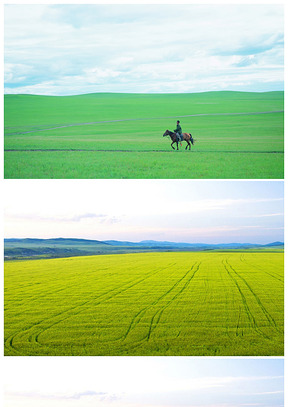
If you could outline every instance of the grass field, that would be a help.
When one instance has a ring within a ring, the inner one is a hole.
[[[5,355],[200,355],[283,355],[284,349],[283,337],[284,287],[283,253],[260,252],[252,253],[243,251],[232,253],[217,252],[125,254],[42,260],[13,261],[5,263]]]
[[[5,110],[5,152],[4,156],[5,178],[132,178],[181,178],[185,179],[196,178],[255,178],[284,178],[284,92],[253,93],[239,92],[208,92],[196,94],[158,94],[153,95],[139,94],[94,94],[78,96],[56,97],[24,95],[6,95],[4,104]],[[179,151],[173,151],[167,138],[162,137],[166,129],[174,130],[179,117],[184,132],[191,132],[197,141],[190,151],[185,151],[184,144]]]

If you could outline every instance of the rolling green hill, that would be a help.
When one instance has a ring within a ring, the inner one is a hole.
[[[96,94],[60,97],[24,95],[5,95],[4,106],[5,140],[5,178],[203,178],[283,178],[284,158],[284,92],[251,93],[243,92],[208,92],[195,94]],[[173,151],[167,138],[162,137],[166,129],[174,130],[177,119],[181,119],[182,131],[191,133],[197,141],[190,152],[184,150],[184,143],[179,151]]]

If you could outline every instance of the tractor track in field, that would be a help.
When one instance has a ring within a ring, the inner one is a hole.
[[[130,332],[135,328],[140,321],[146,311],[150,308],[155,305],[168,294],[182,281],[191,270],[188,270],[172,287],[166,292],[159,297],[150,304],[145,307],[136,314],[134,316],[131,321],[131,322],[126,332],[122,338],[122,340],[125,340]]]
[[[120,286],[101,294],[97,297],[85,302],[83,305],[89,304],[89,308],[92,304],[95,308],[96,307],[111,299],[120,294],[141,283],[145,280],[149,278],[153,275],[158,273],[158,272],[162,270],[163,269],[158,269],[155,271],[135,282],[132,280],[124,285],[125,286]],[[77,315],[83,311],[83,309],[82,309],[78,312],[74,312],[71,316],[70,314],[66,317],[65,318],[58,321],[53,322],[52,324],[39,332],[38,334],[34,335],[34,339],[39,345],[39,336],[45,331],[69,318],[74,316]],[[108,297],[101,300],[99,299],[104,296]],[[113,294],[111,293],[117,290],[117,292]],[[94,303],[96,299],[97,301],[98,302]],[[73,309],[74,309],[78,307],[73,307]],[[84,308],[87,309],[87,307]]]
[[[257,326],[256,321],[247,303],[246,298],[241,289],[238,283],[231,273],[231,268],[229,271],[229,265],[226,259],[222,261],[222,263],[229,276],[235,285],[241,297],[242,303],[244,307],[246,314],[251,325],[256,331],[258,331],[258,327]],[[238,320],[238,324],[236,327],[236,336],[239,336],[239,332],[238,334],[239,329],[240,313],[239,314]]]
[[[160,321],[162,315],[165,309],[180,295],[181,295],[188,286],[195,275],[199,270],[201,263],[200,261],[198,264],[194,264],[188,272],[192,271],[192,274],[178,293],[176,293],[172,299],[168,301],[168,303],[160,309],[152,316],[147,337],[147,341],[149,341],[152,331],[155,330]],[[154,321],[157,315],[158,313],[158,316],[154,324]]]
[[[36,328],[36,332],[31,333],[28,338],[28,342],[32,343],[36,343],[41,346],[41,344],[39,341],[39,336],[44,332],[48,330],[52,327],[74,316],[79,314],[85,310],[92,305],[97,306],[105,302],[140,283],[149,278],[153,275],[163,270],[164,269],[160,268],[155,271],[155,270],[144,277],[133,283],[133,280],[123,286],[120,286],[101,294],[97,297],[84,302],[75,306],[69,308],[64,311],[47,318],[45,318],[35,324],[32,324],[19,331],[16,332],[8,337],[5,342],[5,347],[9,349],[13,349],[14,352],[18,354],[20,353],[14,345],[14,340],[19,334],[28,333],[28,331],[32,330]],[[104,296],[108,297],[101,300],[99,299]],[[47,325],[41,328],[40,329],[41,324]],[[74,309],[78,309],[81,308],[77,313]],[[117,290],[117,292],[110,295],[109,294]],[[99,301],[95,305],[95,300]],[[55,322],[55,317],[57,319]]]
[[[270,339],[266,334],[259,329],[258,325],[254,316],[248,305],[247,300],[239,284],[236,279],[232,274],[233,273],[240,279],[241,279],[248,289],[251,294],[258,304],[260,308],[267,320],[270,326],[280,333],[280,331],[274,319],[266,309],[259,298],[252,289],[245,279],[241,276],[239,274],[229,263],[227,259],[222,262],[228,274],[231,278],[235,284],[241,296],[244,307],[249,320],[254,328],[259,334],[267,339]],[[238,324],[236,335],[238,336],[239,325]],[[240,316],[239,319],[240,321]]]
[[[246,264],[251,267],[257,270],[266,274],[279,281],[283,284],[284,284],[284,277],[282,278],[277,274],[276,273],[277,277],[274,275],[270,273],[265,270],[264,270],[257,266],[252,264],[253,263],[249,262],[245,259],[243,253],[240,257],[240,260],[245,264]]]
[[[127,150],[123,149],[111,150],[98,149],[100,150],[90,149],[4,149],[4,152],[44,152],[42,153],[49,152],[84,152],[107,153],[170,153],[174,154],[178,151],[176,150],[135,150]],[[235,151],[217,150],[219,151],[211,150],[197,150],[195,151],[191,150],[191,152],[200,154],[211,153],[223,153],[252,154],[284,154],[284,151]]]
[[[197,262],[192,265],[192,266],[170,289],[149,305],[144,308],[137,313],[132,319],[130,324],[127,330],[122,339],[124,341],[132,330],[135,329],[146,312],[147,310],[156,305],[164,298],[176,288],[185,278],[192,270],[192,275],[186,282],[182,288],[175,294],[173,298],[169,301],[161,308],[157,310],[151,318],[149,327],[148,332],[139,342],[140,342],[146,339],[149,341],[152,332],[158,324],[161,318],[163,312],[172,302],[175,299],[186,289],[188,285],[199,269],[201,262],[197,265]],[[155,324],[153,323],[156,317],[158,313],[158,317]],[[196,268],[196,270],[193,269]]]
[[[276,322],[272,316],[267,310],[263,304],[260,299],[256,294],[245,278],[240,275],[232,266],[233,265],[229,264],[227,260],[226,261],[229,266],[234,272],[244,283],[247,287],[248,289],[254,297],[256,301],[261,309],[267,320],[270,326],[275,328],[279,333],[280,331],[276,323]]]
[[[228,278],[224,278],[224,272],[226,277],[226,270],[225,268],[223,274],[222,272],[220,273],[221,283],[223,286],[222,291],[222,295],[225,295],[225,304],[226,322],[225,327],[227,336],[231,339],[232,339],[232,333],[229,332],[230,325],[227,321],[227,315],[229,314],[229,310],[227,308],[229,305],[229,299],[230,289],[230,285],[226,286],[227,280],[227,279]],[[241,308],[239,308],[239,313],[237,326],[236,330],[238,331],[239,321],[240,320]]]
[[[209,113],[195,114],[175,116],[170,116],[142,118],[130,118],[122,119],[108,120],[89,122],[78,123],[61,125],[39,129],[35,129],[31,130],[14,132],[10,133],[6,133],[6,135],[17,135],[33,133],[38,132],[55,130],[64,128],[82,126],[87,126],[97,124],[102,124],[122,122],[140,121],[153,120],[158,120],[179,118],[192,117],[220,116],[258,115],[280,113],[284,113],[284,110],[277,110],[275,111],[249,112],[222,113]]]
[[[56,294],[58,295],[63,292],[67,291],[67,287],[66,286],[61,288],[52,290],[52,288],[48,291],[44,293],[39,294],[37,297],[30,299],[29,300],[29,304],[35,303],[37,307],[37,304],[41,299],[49,297],[50,295],[54,295]],[[72,284],[70,282],[69,286],[69,290],[71,290],[71,288],[77,288],[79,287],[79,283],[76,282]],[[19,311],[18,313],[13,314],[13,317],[15,317],[23,315],[23,311]],[[96,278],[93,275],[93,280],[94,282],[101,279],[100,277]],[[103,268],[102,270],[109,269],[107,268]],[[114,275],[117,274],[116,272],[112,274]]]

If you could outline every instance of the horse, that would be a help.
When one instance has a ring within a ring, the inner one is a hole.
[[[174,132],[170,131],[167,129],[163,135],[163,137],[167,136],[171,136],[170,137],[172,141],[171,146],[175,151],[175,149],[173,145],[175,142],[177,145],[177,150],[179,150],[178,144],[179,142],[177,134]],[[192,136],[191,133],[182,133],[183,138],[184,139],[182,140],[187,142],[187,145],[185,149],[187,150],[187,149],[189,145],[189,150],[191,150],[191,144],[194,145],[194,141],[195,141]]]

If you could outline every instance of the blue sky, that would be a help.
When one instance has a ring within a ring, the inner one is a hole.
[[[5,8],[5,93],[21,93],[55,95],[65,95],[98,92],[139,92],[143,93],[194,92],[225,90],[252,91],[284,90],[284,36],[283,5],[262,4],[246,5],[193,4],[139,5],[55,4],[7,4]]]
[[[23,180],[15,186],[15,181],[8,179],[4,186],[5,206],[5,238],[36,237],[40,238],[59,237],[72,237],[103,240],[115,239],[120,240],[138,241],[150,239],[183,242],[225,243],[234,242],[267,243],[284,240],[284,189],[283,181],[247,181],[147,180],[75,180],[46,180],[44,184],[39,180]]]
[[[5,394],[5,407],[51,407],[93,407],[97,406],[106,407],[222,407],[284,407],[284,365],[282,359],[264,358],[224,358],[130,357],[103,357],[96,360],[92,358],[45,358],[45,369],[43,369],[43,360],[38,358],[29,359],[29,375],[27,375],[27,360],[13,359],[6,363],[4,380]]]

